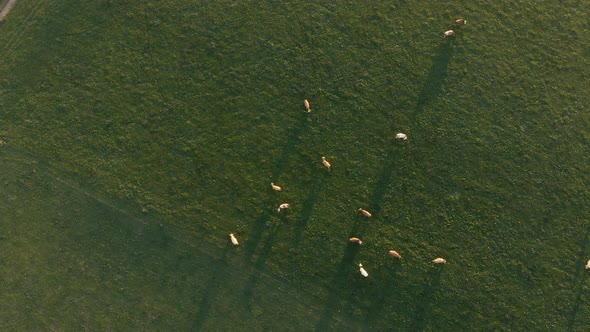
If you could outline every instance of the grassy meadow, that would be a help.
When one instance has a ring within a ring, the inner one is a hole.
[[[590,7],[583,1],[500,1],[483,3],[468,1],[273,1],[19,0],[0,27],[0,252],[0,326],[4,330],[214,330],[585,331],[590,313],[590,272],[583,268],[590,256],[589,191],[590,157]],[[374,214],[365,220],[356,212],[361,206]],[[228,234],[234,232],[241,245],[231,247]],[[430,263],[436,256],[448,259],[443,267]],[[363,239],[363,246],[347,243],[352,235]],[[452,27],[457,17],[467,18],[468,25]],[[322,166],[322,155],[333,164],[331,173]],[[292,208],[277,214],[278,204],[288,202]],[[386,254],[393,248],[403,256],[399,261]],[[370,274],[364,279],[357,270],[360,262]],[[443,39],[444,30],[456,29],[454,38]],[[394,140],[397,132],[407,133],[408,141]],[[284,187],[280,193],[271,190],[271,181]],[[312,112],[304,111],[303,99],[310,100]]]

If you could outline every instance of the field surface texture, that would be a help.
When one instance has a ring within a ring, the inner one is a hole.
[[[0,330],[7,331],[198,331],[305,331],[587,331],[590,314],[590,271],[583,268],[590,257],[590,112],[590,4],[586,1],[371,1],[19,0],[0,24]],[[365,279],[358,270],[360,262],[370,275]],[[359,207],[372,212],[371,218],[362,217]],[[322,155],[332,164],[331,171],[322,165]],[[467,25],[452,24],[459,17],[467,19]],[[436,257],[446,258],[446,264],[432,264]],[[407,133],[408,140],[395,139],[396,133]],[[276,212],[281,203],[289,203],[291,208]],[[390,257],[388,250],[396,250],[403,258]],[[442,37],[449,28],[456,32],[451,38]],[[230,232],[241,242],[232,246]],[[360,237],[362,245],[347,240]],[[283,188],[273,192],[271,182]]]

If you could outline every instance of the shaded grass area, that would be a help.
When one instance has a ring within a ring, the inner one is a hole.
[[[316,297],[308,293],[294,292],[286,283],[247,264],[238,258],[241,248],[228,245],[223,248],[215,248],[137,211],[102,196],[90,188],[82,186],[42,163],[17,153],[3,151],[0,157],[2,210],[1,245],[3,253],[2,266],[1,327],[11,330],[148,329],[152,330],[171,329],[190,330],[235,328],[253,330],[273,329],[290,330],[311,329],[321,311]],[[356,325],[337,314],[335,328]]]
[[[589,283],[582,267],[588,255],[587,191],[588,157],[588,89],[590,40],[586,6],[574,1],[539,5],[527,1],[486,4],[429,1],[413,4],[404,1],[362,4],[343,2],[202,2],[94,1],[90,3],[39,0],[22,2],[1,29],[0,108],[3,116],[0,137],[7,145],[23,149],[76,179],[131,205],[222,251],[227,244],[227,233],[235,232],[242,244],[233,260],[254,267],[242,280],[241,300],[253,297],[252,289],[264,286],[256,270],[287,281],[294,290],[306,290],[320,298],[320,312],[304,328],[337,328],[341,321],[332,317],[340,313],[360,328],[424,330],[521,329],[583,329]],[[213,308],[228,280],[211,280],[214,290],[202,292],[193,308]],[[468,18],[469,24],[457,29],[456,39],[442,40],[442,34],[459,15]],[[197,325],[215,324],[205,310],[197,309]],[[375,213],[371,220],[363,220],[355,212],[361,206]],[[360,249],[349,245],[345,240],[354,235],[366,242]],[[450,263],[441,270],[429,262],[440,255]],[[287,201],[294,207],[285,214],[276,214],[277,205]],[[324,155],[333,163],[333,172],[326,172],[319,161]],[[398,263],[386,255],[389,249],[397,250],[405,257]],[[358,278],[359,261],[370,271],[370,279]],[[393,141],[396,131],[409,134],[408,142]],[[269,317],[271,305],[261,305],[259,317]],[[270,191],[270,181],[284,186],[281,194]],[[310,100],[313,112],[305,114],[302,99]],[[234,322],[234,316],[218,319],[220,325]],[[225,272],[225,255],[216,271]],[[123,293],[121,303],[134,298]]]

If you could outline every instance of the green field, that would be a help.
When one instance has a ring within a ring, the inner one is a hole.
[[[590,272],[583,268],[590,256],[589,191],[590,157],[590,7],[583,1],[499,1],[484,3],[468,1],[274,1],[20,0],[0,26],[0,171],[0,329],[5,330],[213,330],[586,331],[590,314]],[[374,214],[366,220],[357,213],[361,206]],[[333,164],[331,173],[321,165],[322,155]],[[466,17],[468,25],[452,27],[457,17]],[[237,235],[241,246],[231,246],[228,233]],[[362,246],[347,243],[351,235],[363,239]],[[443,39],[444,30],[455,28],[456,37]],[[386,253],[393,248],[404,257],[398,261]],[[370,274],[365,280],[357,269],[361,262]],[[291,203],[291,209],[277,214],[278,204]],[[409,134],[407,142],[393,139],[397,132]],[[430,263],[436,257],[447,258],[443,267]],[[281,193],[271,191],[270,181],[283,186]],[[312,113],[304,111],[303,100],[310,100]]]

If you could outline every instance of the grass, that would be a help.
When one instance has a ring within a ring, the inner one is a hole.
[[[4,189],[9,220],[31,220],[14,238],[36,244],[10,249],[11,261],[20,261],[24,269],[34,269],[40,284],[26,283],[17,288],[48,300],[4,296],[0,301],[6,312],[38,304],[36,319],[12,318],[12,329],[125,328],[228,328],[244,320],[243,329],[324,329],[474,330],[584,330],[589,282],[583,266],[588,257],[589,230],[587,221],[588,125],[589,28],[585,6],[575,1],[541,5],[526,1],[486,3],[424,1],[416,5],[401,1],[363,4],[344,2],[202,2],[94,1],[90,3],[39,0],[19,2],[0,29],[0,107],[3,117],[0,133],[7,156],[25,156],[48,165],[36,173],[54,174],[96,194],[64,206],[57,197],[78,197],[59,180],[43,192],[41,178],[33,178],[28,186]],[[100,265],[109,261],[136,278],[125,278],[127,292],[105,292],[121,273],[113,268],[98,278]],[[76,264],[87,261],[78,278],[52,272],[50,266]],[[45,212],[53,209],[58,223],[68,223],[70,233],[48,232]],[[90,316],[60,309],[80,292]],[[55,257],[39,241],[50,233],[54,241],[45,245],[72,247],[68,255]],[[456,17],[468,18],[452,41],[441,38]],[[5,182],[22,177],[22,165],[6,165]],[[167,231],[175,249],[167,249],[154,239]],[[231,274],[230,265],[248,273],[214,280],[209,276]],[[364,221],[355,211],[361,206],[373,212],[374,217]],[[153,260],[134,259],[133,250],[152,252]],[[448,265],[436,269],[429,261],[438,256],[447,258]],[[229,232],[235,233],[242,245],[227,249]],[[361,249],[346,243],[350,235],[364,239]],[[286,201],[293,206],[286,214],[276,214],[276,207]],[[362,281],[356,265],[361,261],[371,275]],[[386,255],[393,248],[404,256],[399,263]],[[321,155],[332,162],[333,172],[322,169]],[[132,231],[137,223],[151,230],[145,235]],[[396,132],[408,133],[408,142],[392,139]],[[177,271],[173,262],[185,256],[184,270]],[[310,100],[313,112],[305,114],[302,99]],[[17,278],[18,268],[5,271],[5,278]],[[284,187],[280,194],[271,191],[270,181]],[[242,301],[236,315],[222,314]],[[291,314],[277,314],[277,309],[294,306]],[[176,281],[161,288],[163,274]],[[107,240],[110,246],[82,246]],[[28,195],[34,210],[23,209]],[[119,222],[101,223],[104,214]],[[139,217],[129,218],[129,211],[143,211]],[[111,316],[103,303],[114,303]],[[276,306],[277,298],[294,298]],[[191,300],[184,290],[196,289]]]
[[[244,328],[260,330],[265,329],[311,329],[308,317],[318,317],[321,310],[311,301],[313,297],[290,290],[287,283],[254,268],[234,257],[235,249],[231,247],[214,248],[119,202],[113,201],[90,188],[71,181],[47,164],[9,150],[2,153],[3,212],[0,235],[4,255],[2,261],[2,328],[8,330],[81,330],[85,329],[130,330],[169,330],[232,329],[238,320]],[[273,316],[283,316],[279,321],[274,320]],[[340,316],[341,324],[347,319]]]

